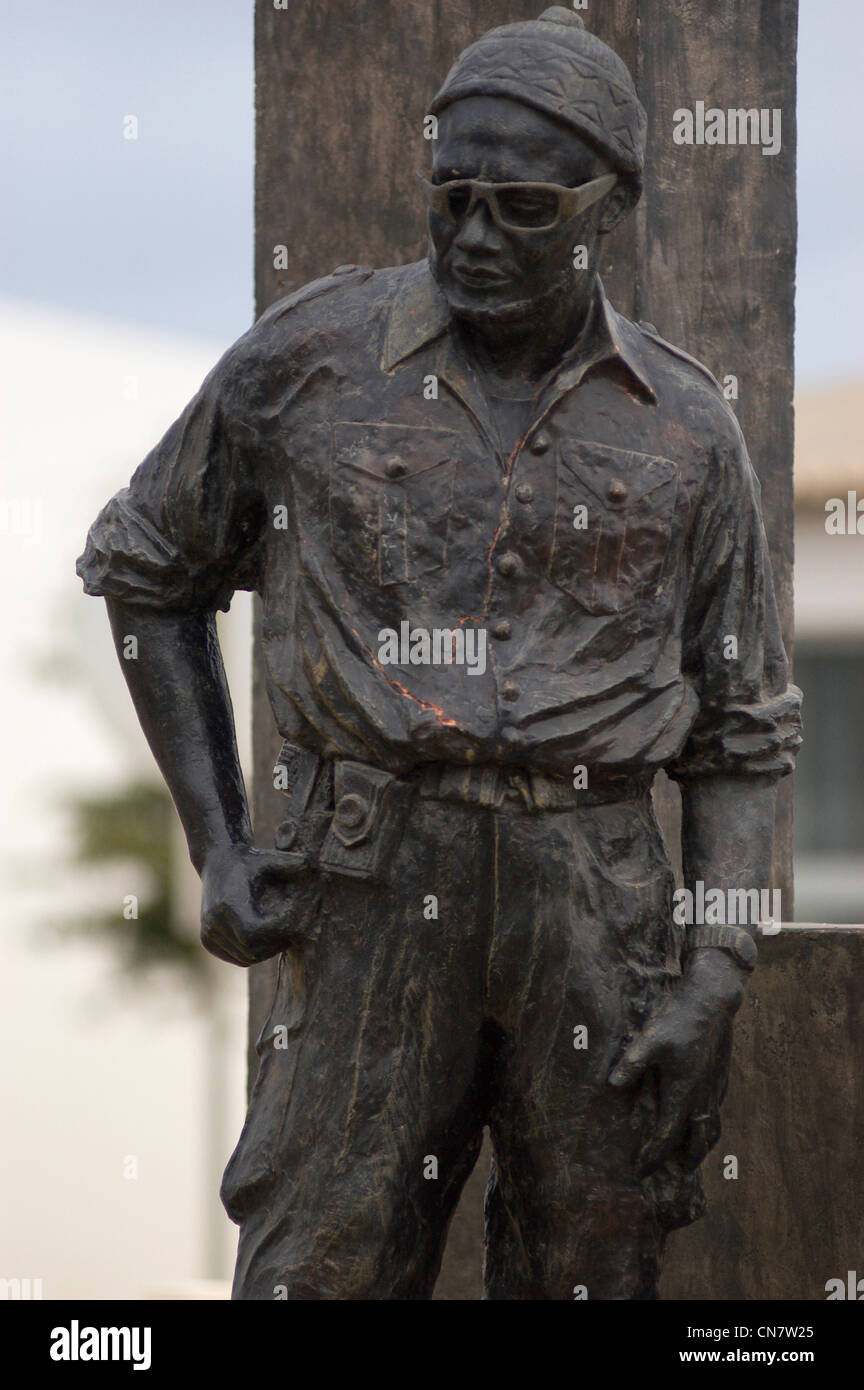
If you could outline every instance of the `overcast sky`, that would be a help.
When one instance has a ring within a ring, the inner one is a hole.
[[[140,4],[103,0],[2,0],[4,65],[1,100],[7,126],[3,242],[0,264],[0,295],[213,339],[217,348],[235,340],[252,318],[253,101],[252,0],[149,0]],[[864,84],[864,5],[854,0],[801,0],[799,135],[800,226],[797,355],[800,380],[864,373],[861,253],[863,208],[860,97]],[[121,138],[122,117],[137,113],[142,125],[137,142]]]

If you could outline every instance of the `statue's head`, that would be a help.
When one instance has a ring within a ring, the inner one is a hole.
[[[608,46],[587,31],[576,13],[556,5],[535,21],[513,24],[490,31],[460,55],[428,110],[438,119],[430,184],[458,186],[436,192],[428,188],[431,267],[454,312],[471,319],[511,319],[542,311],[543,301],[573,290],[576,277],[590,274],[596,266],[600,239],[634,208],[641,194],[646,118],[626,66]],[[471,183],[553,185],[546,188],[509,188],[496,194]],[[578,268],[575,246],[584,246],[587,269]]]

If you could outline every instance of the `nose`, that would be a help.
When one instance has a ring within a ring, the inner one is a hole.
[[[489,208],[485,201],[478,199],[472,212],[462,223],[454,239],[454,246],[465,252],[475,252],[481,250],[494,250],[500,247],[500,238]]]

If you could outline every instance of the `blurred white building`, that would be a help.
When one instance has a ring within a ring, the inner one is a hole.
[[[220,345],[188,341],[7,303],[2,314],[2,483],[0,487],[0,587],[4,607],[0,728],[4,790],[2,835],[3,911],[0,932],[0,1108],[5,1133],[0,1158],[0,1279],[41,1279],[44,1297],[141,1297],[181,1281],[231,1274],[235,1233],[218,1202],[218,1177],[242,1125],[245,1081],[245,972],[214,967],[216,1022],[196,1010],[192,997],[167,970],[150,985],[131,985],[103,945],[52,939],[50,925],[85,907],[102,910],[148,888],[120,866],[99,874],[73,867],[66,798],[121,789],[136,777],[157,778],[115,658],[102,602],[85,597],[74,569],[90,521],[181,410],[222,350]],[[240,595],[224,629],[243,756],[248,759],[249,602]],[[196,879],[188,867],[189,930],[195,932]]]
[[[802,391],[796,399],[795,496],[796,500],[795,679],[804,691],[804,738],[796,775],[796,916],[797,920],[864,923],[864,441],[860,424],[864,403],[864,378]],[[839,508],[830,501],[842,502],[847,524],[846,534],[832,534],[826,525]],[[852,515],[861,501],[860,534]]]

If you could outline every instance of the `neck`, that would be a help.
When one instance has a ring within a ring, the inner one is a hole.
[[[594,277],[580,277],[576,284],[569,284],[565,293],[558,286],[541,300],[534,300],[508,315],[473,316],[460,321],[463,336],[482,374],[505,382],[518,380],[534,386],[559,362],[564,353],[574,346],[589,324],[596,282]]]

